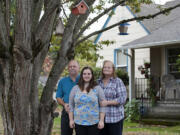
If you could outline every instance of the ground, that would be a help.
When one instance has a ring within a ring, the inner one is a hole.
[[[124,125],[124,131],[123,135],[180,135],[180,125],[178,126],[173,126],[169,127],[160,125],[146,125],[142,124],[144,125],[137,123],[133,123],[125,122]],[[52,135],[60,135],[60,114],[56,119],[55,117],[53,129],[52,131]],[[3,126],[1,116],[0,119],[0,135],[3,135]],[[61,108],[58,107],[56,111],[60,113],[61,113]]]

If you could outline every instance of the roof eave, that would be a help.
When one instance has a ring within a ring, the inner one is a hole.
[[[123,46],[118,49],[135,49],[150,48],[154,47],[165,46],[175,44],[180,44],[180,40],[173,40],[171,41],[154,42],[141,44],[134,44],[136,45],[132,44]]]

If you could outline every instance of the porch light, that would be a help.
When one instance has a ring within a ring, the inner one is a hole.
[[[122,23],[124,24],[120,24],[119,27],[119,33],[120,31],[119,35],[128,35],[127,31],[128,29],[128,25],[131,25],[128,23]]]

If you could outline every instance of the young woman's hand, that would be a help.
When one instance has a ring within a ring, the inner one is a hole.
[[[74,128],[75,126],[74,120],[70,120],[69,124],[70,128]]]
[[[104,127],[104,121],[99,121],[98,125],[98,129],[103,129]]]

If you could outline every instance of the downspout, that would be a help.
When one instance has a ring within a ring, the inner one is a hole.
[[[130,58],[130,63],[129,68],[130,66],[129,77],[129,101],[131,105],[132,99],[132,91],[134,88],[134,78],[133,80],[134,76],[134,50],[130,49],[131,53],[131,54],[126,53],[124,50],[121,50],[122,53]]]

